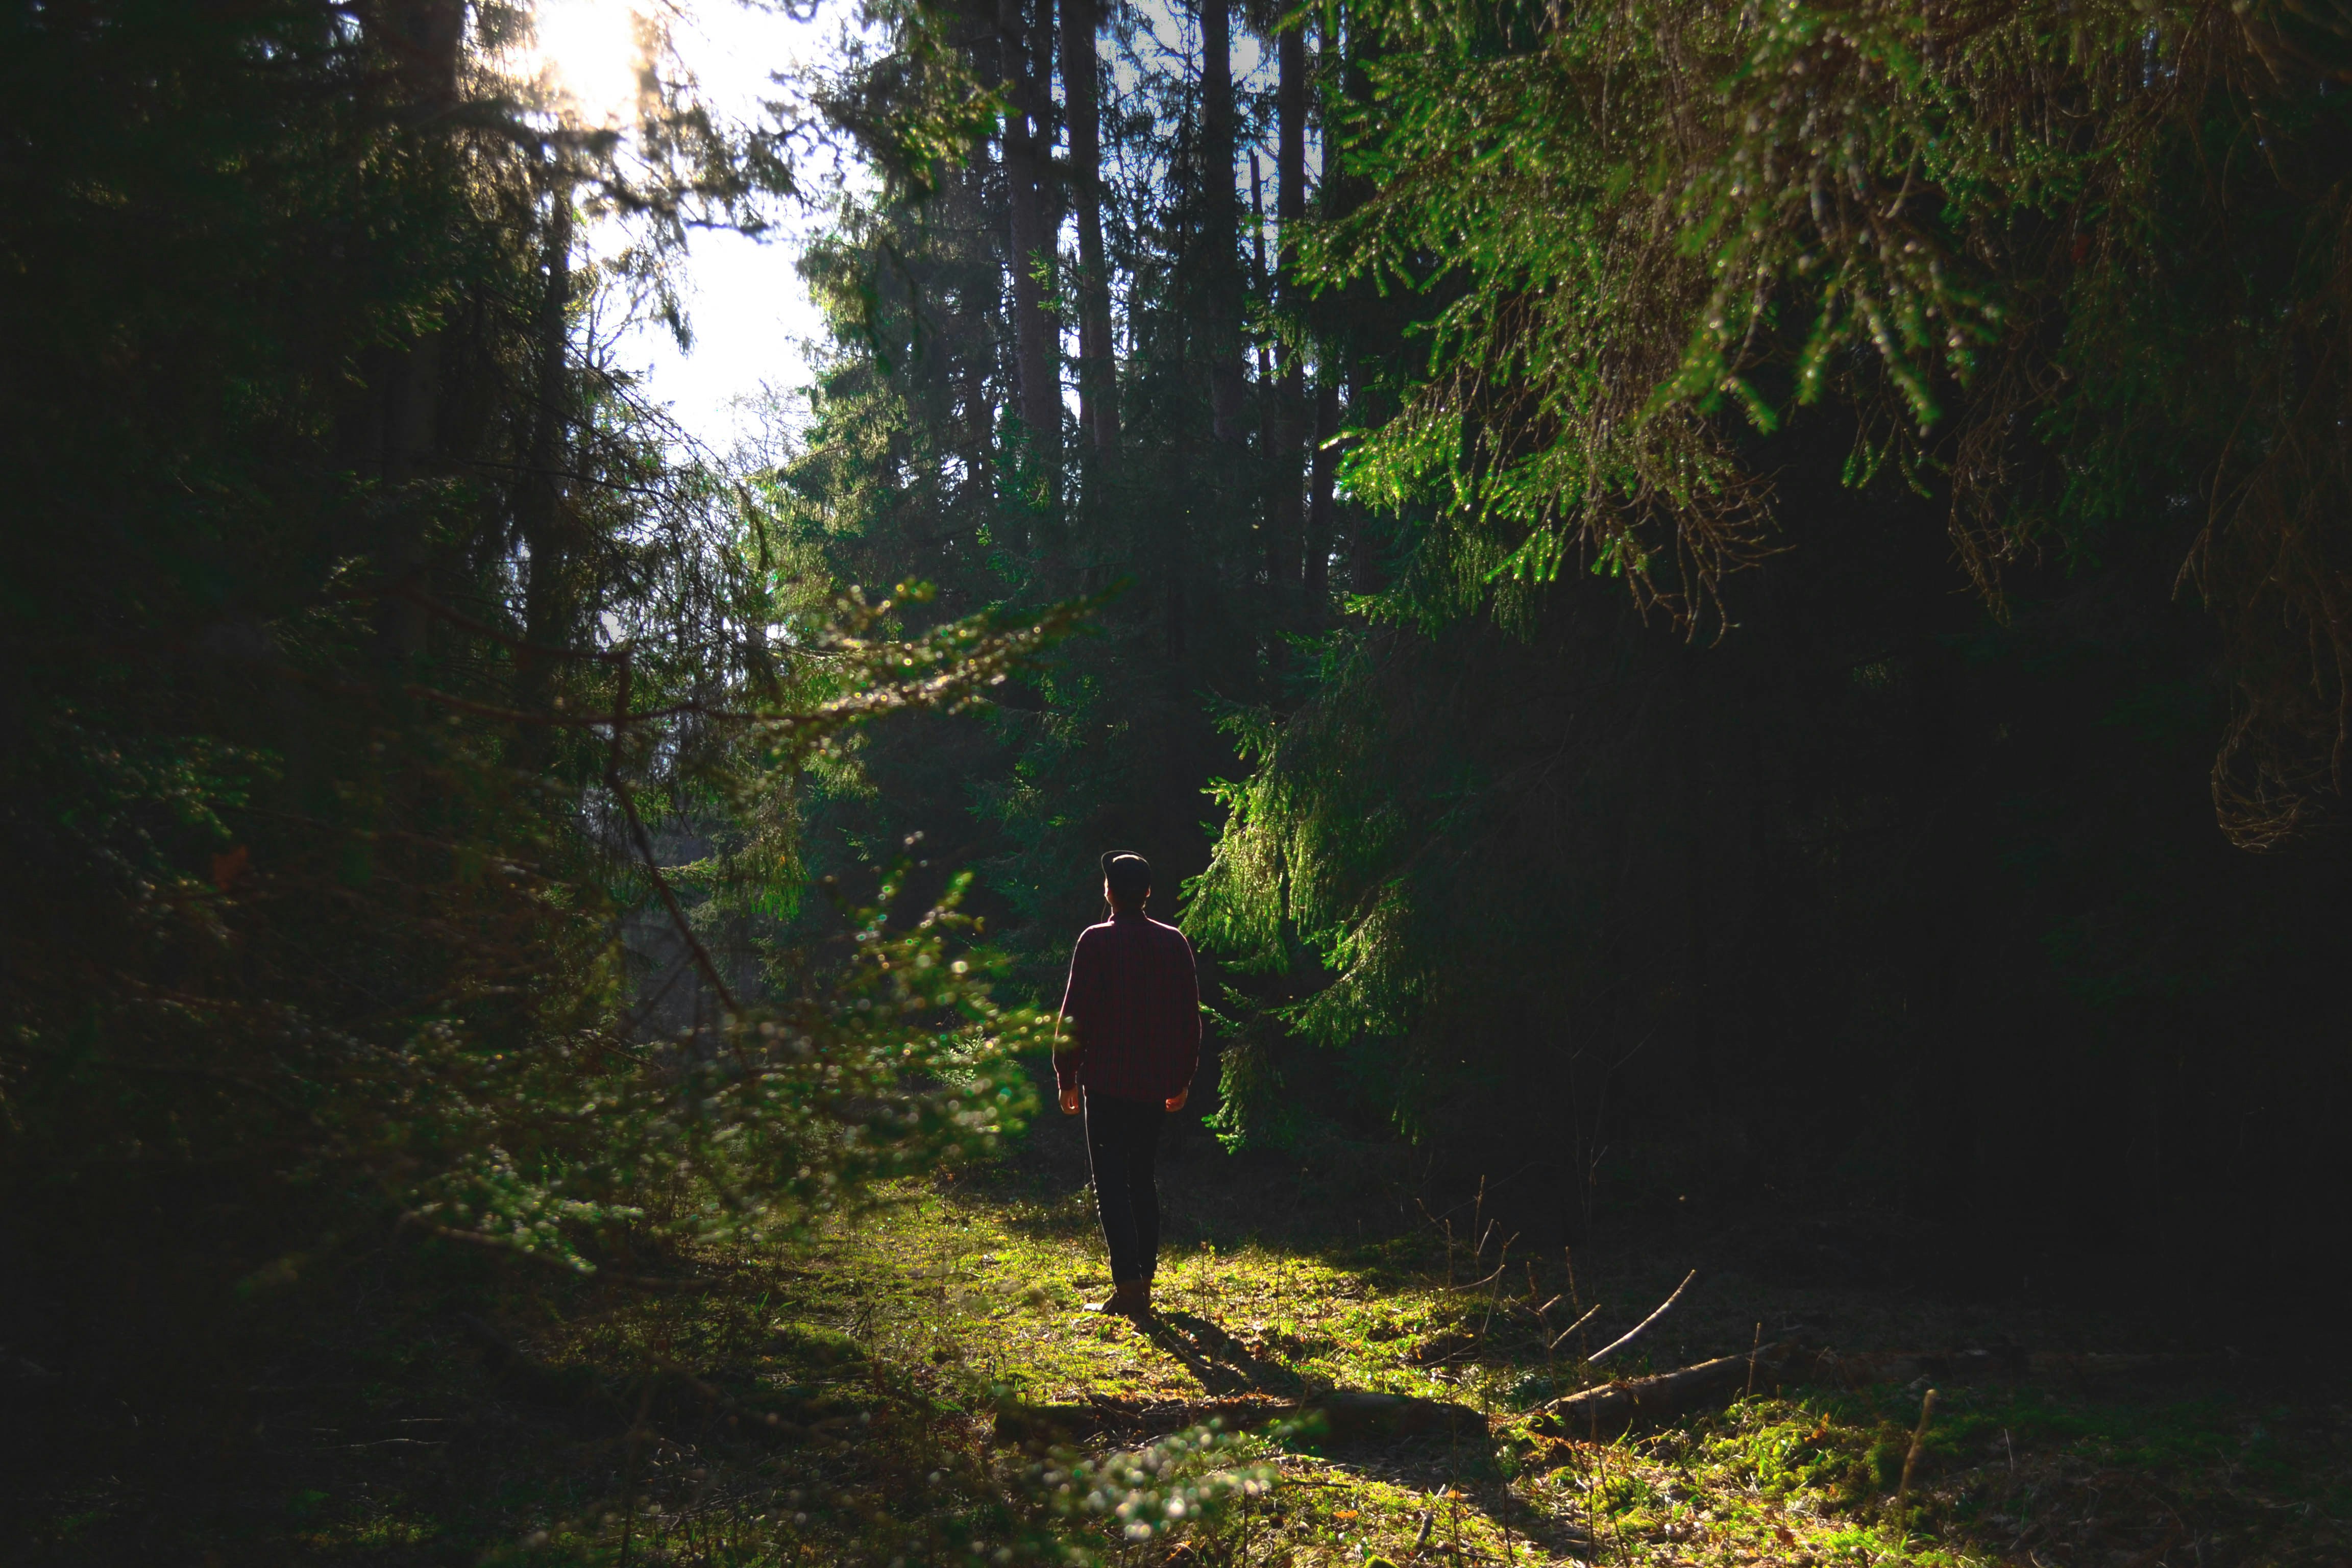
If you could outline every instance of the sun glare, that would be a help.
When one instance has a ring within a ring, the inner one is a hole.
[[[520,61],[522,72],[562,98],[566,110],[585,125],[599,126],[625,122],[633,118],[643,57],[638,36],[638,16],[628,0],[538,0],[534,19],[536,42]]]

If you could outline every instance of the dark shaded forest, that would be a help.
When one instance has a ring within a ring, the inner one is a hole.
[[[2109,41],[1995,14],[1682,14],[1574,26],[1507,9],[1239,18],[1272,39],[1257,94],[1223,71],[1213,16],[1197,78],[1134,18],[1114,25],[1117,65],[1089,94],[1086,11],[1025,23],[976,14],[951,37],[975,77],[1003,72],[1023,120],[919,203],[863,214],[806,264],[852,325],[806,449],[778,475],[845,574],[934,580],[959,609],[1124,585],[1083,642],[992,721],[878,742],[871,818],[967,844],[1046,994],[1100,847],[1133,843],[1187,878],[1183,925],[1225,969],[1222,1132],[1230,1144],[1400,1134],[1458,1188],[1487,1176],[1534,1234],[1573,1238],[1605,1215],[1772,1192],[1793,1205],[1877,1206],[1937,1223],[1958,1271],[2042,1271],[2208,1237],[2235,1281],[2341,1266],[2346,1162],[2327,1130],[2347,1100],[2331,982],[2352,964],[2335,813],[2344,713],[2341,560],[2326,521],[2345,476],[2334,354],[2344,270],[2329,30],[2304,17],[2272,34],[2124,18]],[[1064,365],[1034,363],[1032,303],[1003,258],[1055,232]]]
[[[1286,1562],[1424,1561],[1451,1498],[1454,1561],[2019,1562],[2326,1562],[2351,1498],[2333,1449],[2239,1451],[2239,1404],[2336,1386],[2304,1355],[2352,1279],[2347,768],[2352,639],[2352,13],[2336,2],[1328,0],[874,0],[824,64],[784,69],[758,123],[716,113],[645,6],[635,104],[598,125],[515,66],[536,25],[529,0],[26,0],[0,10],[0,438],[8,469],[0,797],[12,895],[0,907],[0,1363],[12,1395],[11,1562]],[[1086,1270],[1067,1139],[1037,1118],[1063,973],[1110,849],[1140,851],[1201,958],[1211,1064],[1170,1144],[1199,1296],[1099,1378],[1026,1329]],[[698,237],[793,224],[831,337],[761,442],[709,451],[621,361],[614,321],[725,333],[682,304]],[[1857,1373],[1817,1397],[1825,1352],[2016,1352],[2254,1353],[2265,1382],[2120,1416],[2017,1393],[1943,1417]],[[1621,1371],[1560,1331],[1593,1300],[1654,1304],[1688,1258],[1725,1287],[1672,1317],[1678,1360],[1748,1354],[1738,1401],[1624,1449],[1563,1414]],[[1335,1388],[1477,1415],[1489,1443],[1318,1473],[1350,1510],[1285,1488],[1352,1438]],[[1076,1447],[983,1444],[982,1418],[1067,1384],[1094,1414]],[[2171,1521],[2117,1537],[2068,1502],[2096,1462],[2132,1468]],[[1255,1433],[1243,1394],[1309,1423]]]

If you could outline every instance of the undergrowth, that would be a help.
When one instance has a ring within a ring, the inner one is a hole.
[[[1534,1563],[2028,1564],[2032,1568],[2213,1568],[2338,1560],[2352,1501],[2342,1411],[2315,1400],[2263,1401],[2232,1385],[2148,1391],[1995,1385],[1943,1389],[1897,1513],[1922,1389],[1762,1392],[1722,1410],[1602,1443],[1543,1435],[1528,1417],[1551,1389],[1598,1380],[1570,1342],[1545,1344],[1599,1287],[1627,1301],[1631,1265],[1498,1259],[1409,1233],[1316,1246],[1336,1226],[1253,1236],[1214,1195],[1238,1171],[1218,1155],[1182,1167],[1150,1326],[1082,1311],[1107,1283],[1084,1193],[1066,1170],[899,1184],[880,1208],[786,1253],[695,1255],[625,1287],[415,1247],[389,1252],[355,1298],[290,1285],[240,1307],[246,1337],[217,1363],[102,1399],[58,1398],[49,1449],[15,1475],[16,1561],[559,1564],[1111,1563],[1122,1568]],[[1450,1400],[1488,1417],[1491,1436],[1335,1445],[1308,1423],[1026,1453],[992,1440],[1005,1403],[1150,1405],[1213,1397],[1297,1400],[1339,1387]],[[1721,1303],[1689,1309],[1685,1333],[1720,1333]],[[1612,1336],[1640,1315],[1628,1308],[1595,1321]],[[1790,1305],[1742,1296],[1738,1316]]]

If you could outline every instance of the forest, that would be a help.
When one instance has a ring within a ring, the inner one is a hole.
[[[2216,1568],[2341,1562],[2352,1538],[2352,1422],[2340,1304],[2352,1279],[2352,4],[2283,0],[645,0],[626,110],[598,120],[527,63],[550,0],[16,0],[0,8],[0,437],[9,484],[0,690],[0,1499],[7,1563],[1115,1564],[1118,1567]],[[1166,1215],[1156,1320],[1082,1311],[1108,1282],[1082,1140],[1053,1106],[1065,976],[1118,850],[1138,852],[1199,961],[1203,1065],[1159,1144]],[[687,281],[713,234],[766,237],[822,305],[826,339],[732,451],[687,430],[617,347],[623,325],[719,339]],[[721,112],[669,39],[696,8],[743,4],[844,27],[833,54],[777,66],[761,115]]]

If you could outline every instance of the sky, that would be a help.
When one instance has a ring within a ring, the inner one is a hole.
[[[767,389],[788,394],[809,381],[805,344],[821,337],[822,321],[793,265],[808,233],[808,219],[790,212],[760,240],[730,232],[696,232],[684,266],[682,292],[695,343],[690,352],[680,351],[666,328],[652,324],[625,333],[615,348],[622,366],[646,373],[645,389],[654,402],[667,404],[688,434],[720,453],[758,431],[756,418],[738,402]],[[541,0],[537,9],[538,64],[553,70],[587,121],[621,118],[634,90],[637,47],[632,13],[659,13],[667,19],[674,49],[699,83],[708,104],[722,120],[756,121],[761,98],[778,96],[771,73],[834,55],[850,8],[838,3],[816,5],[812,19],[797,20],[783,9],[722,0]],[[616,249],[627,240],[616,228],[588,237],[598,249]]]
[[[622,366],[646,374],[645,391],[703,446],[721,454],[768,433],[748,402],[764,390],[789,395],[810,382],[807,348],[822,337],[822,321],[794,267],[814,220],[788,211],[760,240],[724,231],[696,232],[682,270],[682,293],[695,342],[682,352],[665,328],[652,324],[626,332],[615,347]],[[721,119],[755,122],[762,99],[778,96],[773,72],[838,58],[845,32],[855,21],[850,0],[537,0],[537,49],[517,63],[527,74],[551,71],[584,121],[620,122],[632,103],[637,67],[636,14],[659,15],[667,24],[673,49],[698,82],[706,103]],[[1186,59],[1198,50],[1197,26],[1171,0],[1136,0],[1132,13],[1160,54]],[[1237,28],[1234,65],[1240,84],[1262,89],[1271,86],[1271,63],[1255,39]],[[608,254],[627,243],[615,226],[588,240]],[[1310,166],[1319,166],[1319,147],[1309,144]],[[1272,148],[1261,149],[1271,182]]]

